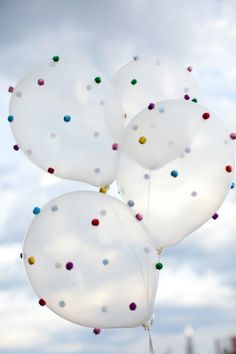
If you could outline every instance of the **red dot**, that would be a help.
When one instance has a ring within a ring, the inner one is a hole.
[[[143,218],[143,216],[139,213],[135,215],[136,219],[139,221],[141,221]]]
[[[45,306],[46,305],[46,301],[44,299],[40,299],[39,302],[40,307],[41,306]]]
[[[99,220],[97,219],[92,219],[91,224],[94,226],[98,226],[99,224]]]
[[[207,112],[206,112],[202,114],[202,118],[205,119],[205,120],[210,118],[210,114]]]
[[[93,332],[95,335],[99,335],[101,333],[101,329],[99,328],[94,328]]]
[[[48,173],[53,174],[55,170],[53,169],[55,168],[49,167],[48,169]]]
[[[38,85],[41,86],[45,84],[45,83],[44,79],[40,78],[39,80],[38,78]]]
[[[233,169],[231,165],[227,165],[225,168],[226,172],[230,173],[230,171],[231,173]]]

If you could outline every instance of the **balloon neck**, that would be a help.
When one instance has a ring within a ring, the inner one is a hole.
[[[160,247],[156,249],[158,257],[159,256],[160,256],[162,252],[163,248],[164,247]]]

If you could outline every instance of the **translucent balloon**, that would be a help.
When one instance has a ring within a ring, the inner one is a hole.
[[[33,69],[18,83],[12,95],[10,106],[11,127],[15,138],[19,146],[33,162],[44,170],[67,179],[84,181],[96,186],[100,186],[111,183],[115,177],[120,143],[123,131],[124,119],[120,102],[115,93],[111,83],[95,69],[80,60],[62,59],[57,62],[51,61],[44,62]]]
[[[112,80],[123,105],[127,124],[139,113],[148,106],[152,110],[152,104],[158,101],[173,99],[197,100],[198,102],[202,102],[202,95],[200,89],[191,72],[174,61],[165,59],[161,60],[153,58],[139,58],[141,59],[131,61],[122,67],[115,75]]]
[[[155,251],[145,228],[140,221],[140,217],[133,214],[125,204],[114,198],[101,193],[83,191],[66,194],[51,201],[37,214],[30,227],[25,239],[23,255],[27,274],[33,288],[41,300],[41,304],[46,304],[50,309],[63,318],[80,325],[97,328],[134,327],[144,324],[152,315],[158,279],[158,256]]]
[[[174,245],[181,241],[186,236],[206,222],[217,210],[224,200],[229,190],[233,178],[234,156],[231,140],[222,123],[213,113],[196,103],[179,100],[170,100],[158,103],[153,111],[145,110],[133,120],[126,129],[124,143],[119,165],[117,179],[122,197],[132,208],[143,215],[143,221],[149,230],[157,247],[166,247]],[[143,138],[140,144],[140,137]]]

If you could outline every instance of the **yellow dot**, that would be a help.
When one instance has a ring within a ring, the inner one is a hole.
[[[147,140],[146,137],[143,136],[139,138],[139,143],[141,144],[145,144]]]
[[[28,263],[31,265],[35,264],[35,258],[32,256],[31,255],[28,259]]]
[[[105,185],[106,186],[102,186],[99,191],[101,192],[99,193],[107,193],[108,189],[109,191],[109,186]]]

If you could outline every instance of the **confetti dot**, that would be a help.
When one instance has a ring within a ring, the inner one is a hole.
[[[102,312],[105,313],[108,311],[108,307],[106,306],[102,306],[101,309]]]
[[[86,88],[89,92],[92,88],[92,86],[91,85],[87,85]]]
[[[59,269],[63,266],[62,265],[60,262],[56,262],[55,264],[55,268],[58,269]]]
[[[58,209],[57,205],[53,205],[51,208],[51,211],[54,212],[58,211]]]
[[[94,226],[98,226],[99,224],[99,219],[92,219],[91,224]]]
[[[143,145],[144,144],[145,144],[147,140],[146,137],[143,136],[139,138],[139,143]]]
[[[93,332],[95,335],[99,335],[101,333],[101,329],[97,328],[95,328],[94,327]]]
[[[64,118],[65,123],[66,122],[70,122],[71,120],[71,116],[69,115],[65,115]]]
[[[236,139],[236,133],[231,133],[230,136],[231,139],[234,140]]]
[[[98,174],[101,172],[100,168],[95,168],[94,171],[97,175]]]
[[[58,305],[62,308],[66,306],[66,305],[65,301],[61,300],[62,301],[59,301]]]
[[[155,104],[154,103],[150,103],[148,106],[149,111],[150,110],[153,110],[155,108]]]
[[[28,259],[28,263],[31,265],[35,264],[35,258],[32,256],[31,255]]]
[[[135,311],[137,307],[137,306],[134,302],[130,304],[129,307],[131,311]]]
[[[33,213],[34,215],[38,215],[41,211],[42,210],[38,207],[36,207],[33,209]]]
[[[102,186],[99,190],[100,193],[107,193],[108,189],[109,191],[109,186]]]
[[[95,77],[94,81],[98,84],[100,84],[102,80],[101,81],[101,77]]]
[[[136,219],[139,221],[143,220],[143,216],[139,213],[135,215]]]
[[[102,106],[105,104],[105,100],[100,100],[99,104]]]
[[[176,170],[172,170],[171,172],[171,176],[175,178],[178,176],[178,171]]]
[[[107,211],[105,210],[101,210],[100,213],[101,216],[103,216],[107,215]]]
[[[159,109],[159,113],[164,113],[165,111],[164,107],[160,107]]]
[[[135,204],[133,200],[129,200],[127,203],[129,207],[134,207]]]
[[[235,183],[233,181],[230,187],[232,189],[236,188],[235,187]]]
[[[38,78],[38,84],[39,86],[43,86],[45,83],[44,79],[40,78],[39,80]]]
[[[136,85],[137,84],[137,80],[136,79],[132,79],[131,82],[132,85]]]
[[[98,137],[99,135],[99,131],[98,133],[97,131],[93,133],[93,135],[94,137]]]
[[[51,133],[50,136],[52,139],[56,138],[56,134],[55,133]]]
[[[190,98],[191,97],[187,94],[185,94],[184,97],[185,100],[189,100]]]
[[[132,130],[136,131],[138,129],[138,125],[133,125],[132,128]]]
[[[233,169],[231,165],[227,165],[225,168],[226,172],[231,173]]]
[[[41,306],[45,306],[46,305],[46,301],[44,299],[40,299],[39,302],[40,307]]]
[[[215,213],[212,217],[212,219],[216,220],[219,216],[218,213]]]
[[[66,265],[66,269],[69,270],[73,269],[74,266],[72,262],[67,262]]]
[[[26,152],[29,156],[32,155],[32,150],[28,149],[27,151],[26,149]]]
[[[202,118],[206,120],[210,118],[210,114],[207,112],[206,112],[202,114]]]
[[[10,123],[14,121],[14,116],[13,115],[9,115],[8,118],[8,122],[10,122]]]
[[[190,72],[192,72],[193,68],[190,66],[186,68],[188,69],[187,70]]]
[[[16,91],[16,97],[20,98],[21,96],[22,98],[22,92],[18,91],[17,93]]]
[[[20,254],[20,258],[22,259],[23,258],[23,254],[21,252]]]
[[[155,266],[157,270],[161,270],[163,268],[163,264],[159,262],[155,265]]]
[[[112,146],[112,149],[115,151],[119,149],[119,144],[118,143],[114,143]]]
[[[145,253],[148,254],[151,252],[150,248],[149,247],[145,247],[144,250]]]
[[[140,58],[138,57],[140,56],[136,55],[134,57],[133,55],[133,60],[136,61]]]
[[[192,197],[196,197],[197,196],[197,192],[195,191],[194,190],[191,194]]]
[[[58,55],[54,55],[56,56],[53,56],[52,60],[55,62],[59,62],[60,58]]]
[[[50,167],[49,167],[47,171],[49,172],[47,173],[53,174],[55,172],[54,168]]]
[[[187,154],[191,153],[191,148],[187,147],[185,150],[185,151]]]
[[[19,151],[19,146],[17,144],[13,146],[13,148],[15,151]]]
[[[14,87],[13,86],[9,86],[8,91],[9,93],[13,93],[14,89]]]
[[[144,178],[145,180],[149,180],[150,179],[150,175],[148,174],[144,174]]]
[[[193,103],[197,103],[198,102],[197,98],[193,98],[192,101]]]
[[[105,258],[102,262],[104,266],[108,265],[109,263],[110,262],[106,259]]]

